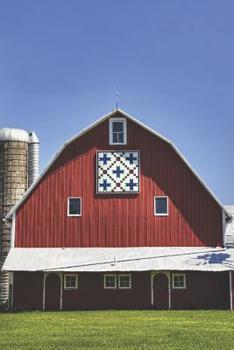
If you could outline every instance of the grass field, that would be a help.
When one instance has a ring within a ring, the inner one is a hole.
[[[40,349],[103,349],[146,349],[165,350],[170,349],[187,350],[234,349],[234,313],[229,311],[102,311],[90,312],[38,312],[16,313],[0,313],[0,350],[15,349],[29,350]]]

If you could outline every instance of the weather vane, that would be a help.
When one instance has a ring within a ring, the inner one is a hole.
[[[119,93],[117,90],[115,93],[116,100],[115,105],[115,109],[118,109],[119,107]]]

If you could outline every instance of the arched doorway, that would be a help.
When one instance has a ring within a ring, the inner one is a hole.
[[[61,279],[59,275],[55,273],[51,273],[45,277],[45,310],[60,310],[60,306],[61,288]]]
[[[154,307],[155,309],[168,310],[169,308],[169,281],[168,276],[164,273],[157,273],[154,277],[153,283],[154,303]]]

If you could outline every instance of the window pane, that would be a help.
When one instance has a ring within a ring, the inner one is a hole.
[[[116,286],[116,278],[113,274],[113,276],[105,276],[105,287],[108,288],[115,288]]]
[[[124,144],[126,141],[126,134],[125,136],[126,130],[126,120],[110,119],[109,128],[110,126],[109,132],[110,130],[109,136],[109,140],[110,144]]]
[[[173,278],[174,279],[173,284],[174,288],[185,288],[185,276],[183,275],[174,275]]]
[[[121,132],[114,132],[113,135],[113,139],[112,143],[124,143],[124,134]]]
[[[113,141],[111,142],[115,143],[118,143],[118,134],[117,133],[113,133]]]
[[[77,276],[75,275],[73,276],[65,276],[65,284],[66,288],[76,288],[77,286]]]
[[[167,197],[162,197],[164,198],[156,198],[156,214],[167,214]]]
[[[130,280],[130,276],[119,276],[119,288],[130,288],[131,286]]]
[[[112,131],[115,132],[123,132],[123,122],[113,122],[112,125]]]
[[[69,214],[72,215],[80,215],[80,198],[70,198],[69,201]]]
[[[123,143],[124,141],[124,134],[122,133],[118,133],[118,143]]]

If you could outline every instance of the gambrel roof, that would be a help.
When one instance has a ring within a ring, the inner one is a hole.
[[[117,113],[121,114],[124,117],[134,122],[146,130],[150,133],[156,136],[161,139],[172,147],[172,148],[179,156],[187,166],[192,172],[198,180],[218,204],[224,212],[226,216],[226,220],[228,221],[232,219],[232,215],[222,204],[197,173],[192,167],[175,145],[172,142],[172,141],[166,138],[159,133],[155,131],[138,120],[121,109],[116,109],[103,116],[90,125],[72,138],[66,142],[64,144],[55,155],[48,165],[38,178],[29,188],[22,197],[11,210],[7,215],[5,219],[9,219],[16,211],[26,199],[49,170],[57,159],[67,146],[91,130],[104,121],[112,117]]]

